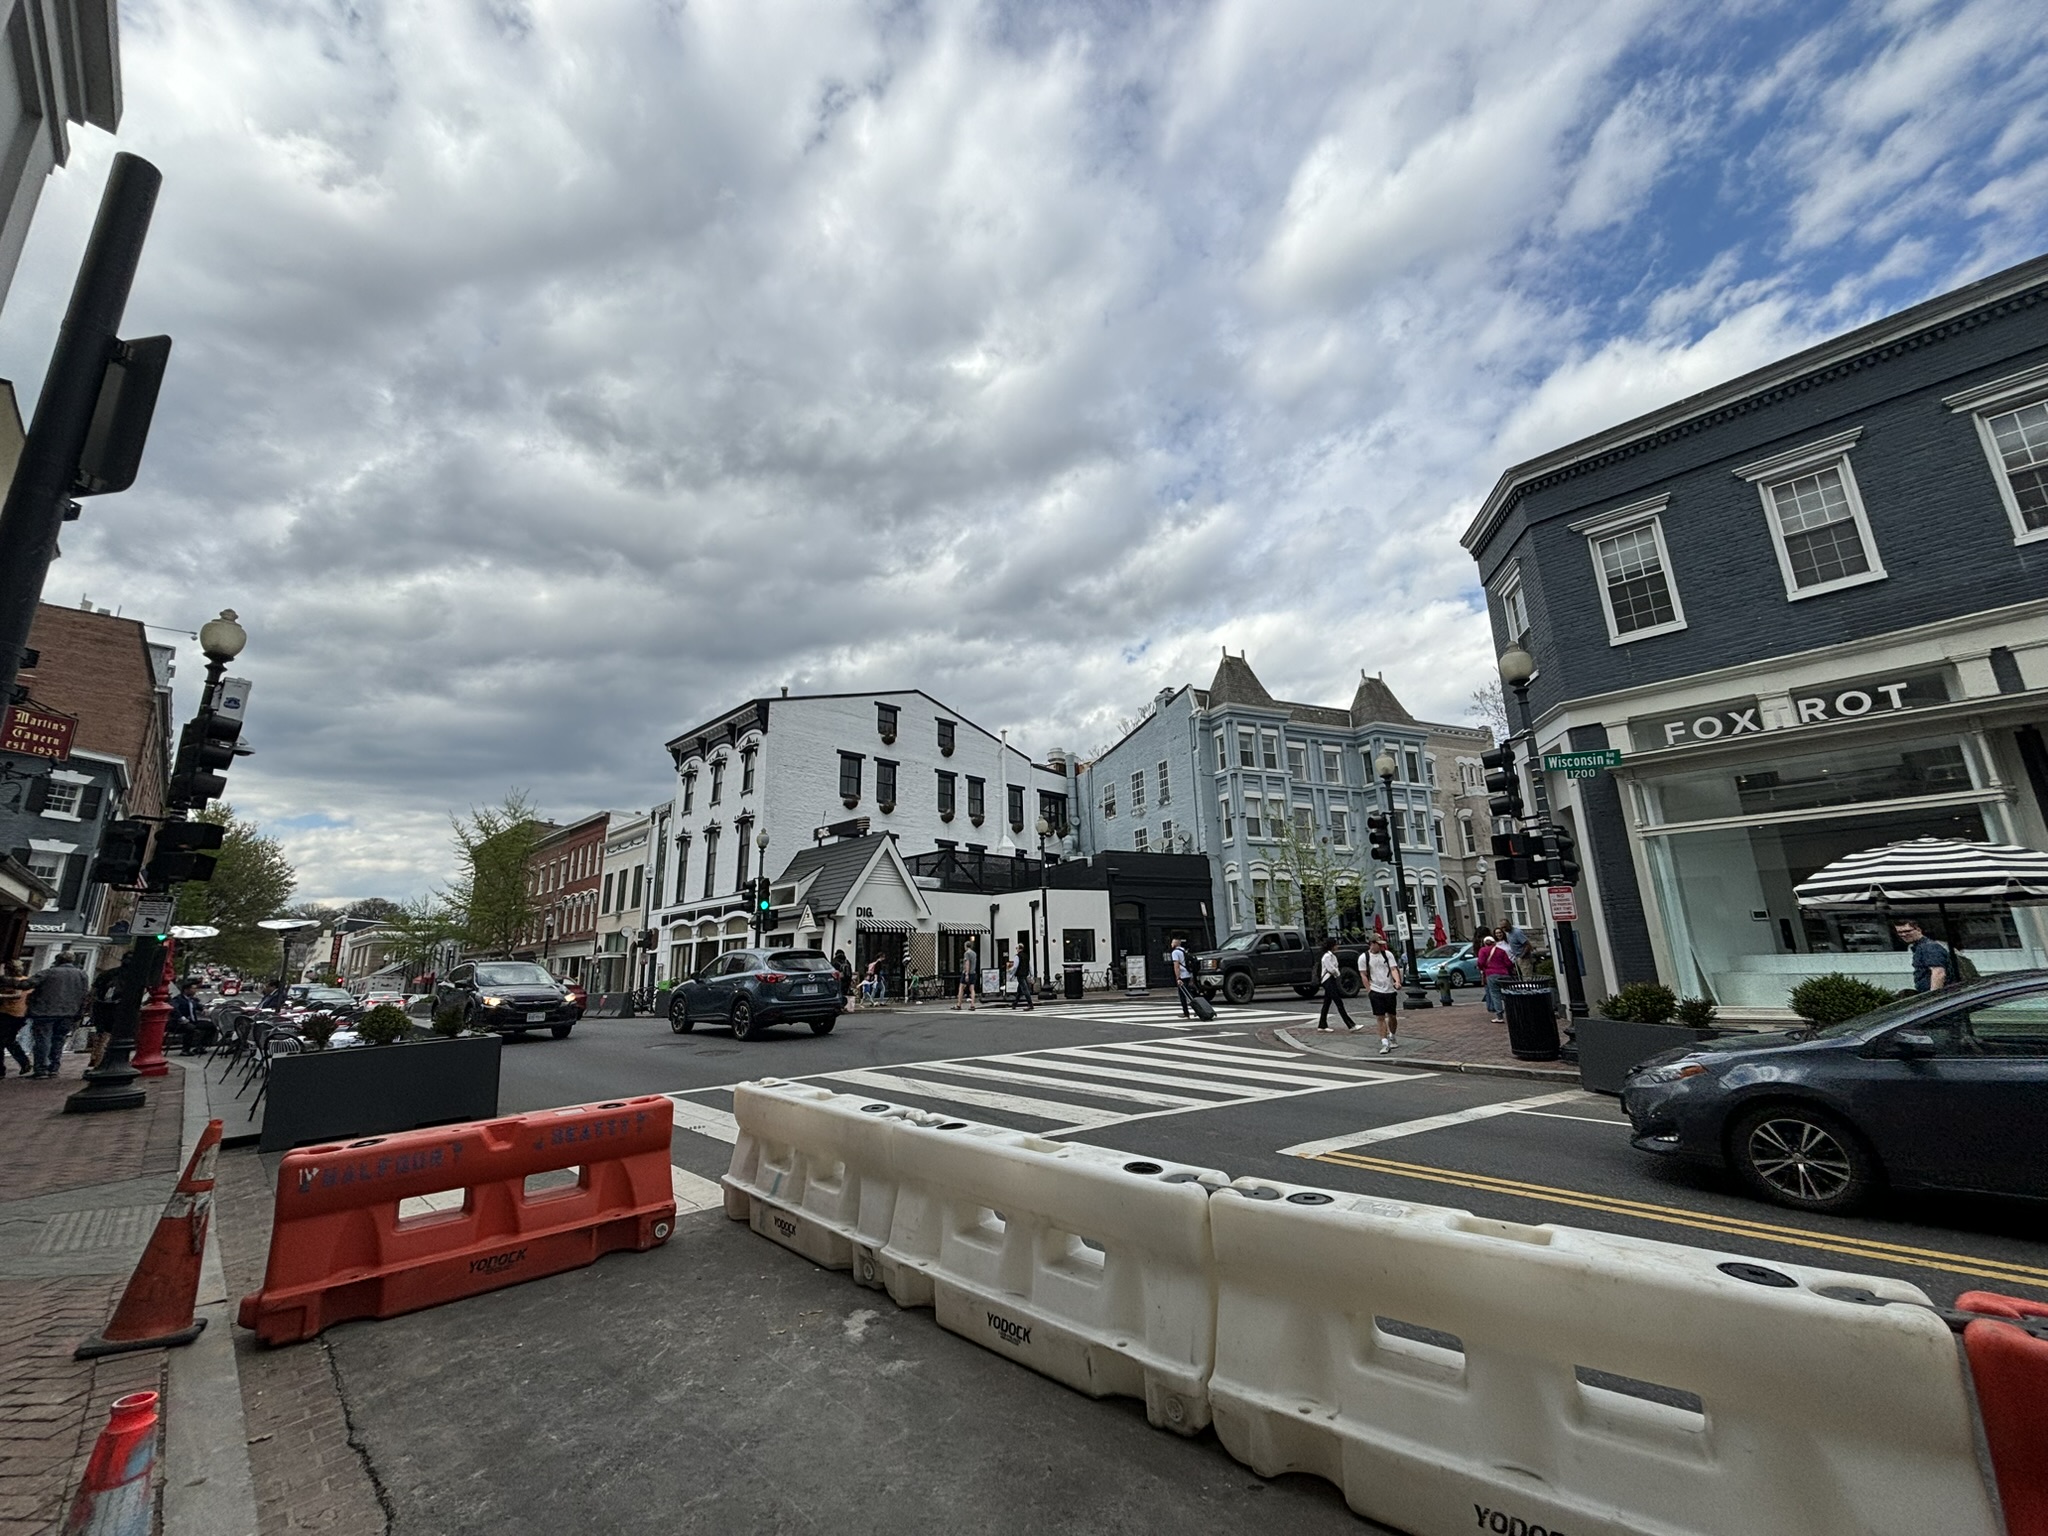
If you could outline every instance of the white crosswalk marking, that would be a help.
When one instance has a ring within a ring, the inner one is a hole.
[[[1073,1005],[1041,1004],[1036,1011],[1040,1015],[1063,1019],[1148,1028],[1179,1030],[1301,1022],[1301,1015],[1273,1010],[1233,1007],[1220,1010],[1213,1024],[1182,1016],[1176,1003],[1170,1001],[1121,1005]]]
[[[1146,1119],[1404,1081],[1404,1074],[1335,1063],[1308,1063],[1212,1036],[1001,1053],[978,1057],[895,1064],[886,1070],[851,1068],[801,1078],[842,1091],[852,1087],[925,1108],[940,1108],[967,1118],[1013,1123],[1047,1134],[1094,1129]],[[678,1125],[730,1142],[738,1131],[730,1113],[676,1094]],[[1007,1091],[996,1084],[1039,1092]]]

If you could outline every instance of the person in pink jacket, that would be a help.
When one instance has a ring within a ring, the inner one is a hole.
[[[1514,966],[1505,944],[1500,941],[1501,930],[1496,930],[1495,934],[1482,937],[1476,957],[1491,1021],[1499,1024],[1504,1019],[1504,1005],[1501,993],[1502,984],[1514,971]]]

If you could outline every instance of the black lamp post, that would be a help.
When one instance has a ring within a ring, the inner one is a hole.
[[[1549,840],[1550,814],[1545,775],[1539,759],[1527,689],[1536,669],[1534,658],[1518,644],[1502,654],[1497,662],[1502,681],[1514,695],[1521,726],[1521,735],[1525,738],[1537,833],[1543,842],[1546,855],[1553,850]],[[1554,966],[1564,985],[1570,1016],[1575,1020],[1588,1016],[1574,925],[1566,920],[1552,923],[1557,945]]]
[[[1050,946],[1049,893],[1045,845],[1047,839],[1055,829],[1049,818],[1042,815],[1036,821],[1035,829],[1038,839],[1041,893],[1038,909],[1042,934],[1040,962],[1037,983],[1041,997],[1051,997],[1055,995],[1050,983]]]
[[[1374,762],[1374,769],[1381,782],[1394,858],[1396,884],[1403,930],[1404,980],[1408,1006],[1414,1008],[1431,1006],[1420,981],[1414,941],[1414,920],[1413,905],[1406,882],[1402,854],[1402,820],[1396,819],[1392,787],[1397,766],[1391,752],[1383,750]]]

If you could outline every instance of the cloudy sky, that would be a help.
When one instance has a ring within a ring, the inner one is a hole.
[[[1415,713],[1456,719],[1491,667],[1482,596],[1455,537],[1503,466],[2048,247],[2048,37],[2037,0],[1862,4],[1545,0],[1540,5],[751,0],[122,0],[126,115],[118,137],[77,129],[73,162],[52,179],[0,324],[0,371],[33,395],[114,149],[157,162],[164,191],[125,330],[176,337],[143,478],[69,529],[47,592],[188,630],[224,605],[244,616],[256,755],[233,770],[233,801],[285,838],[310,896],[408,895],[446,874],[446,813],[523,785],[551,815],[648,804],[669,792],[665,737],[754,693],[916,685],[1038,750],[1099,745],[1161,686],[1205,681],[1226,644],[1283,696],[1340,703],[1363,667],[1382,671]],[[185,640],[180,712],[201,666]]]

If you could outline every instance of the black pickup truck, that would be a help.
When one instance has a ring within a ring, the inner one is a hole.
[[[1195,957],[1196,980],[1204,996],[1213,1001],[1219,992],[1233,1004],[1249,1004],[1258,988],[1290,987],[1302,998],[1315,995],[1321,954],[1320,944],[1310,945],[1299,930],[1263,928],[1230,936],[1218,949],[1202,952]],[[1355,996],[1359,989],[1357,962],[1361,947],[1341,945],[1337,951],[1342,989],[1346,996]]]

